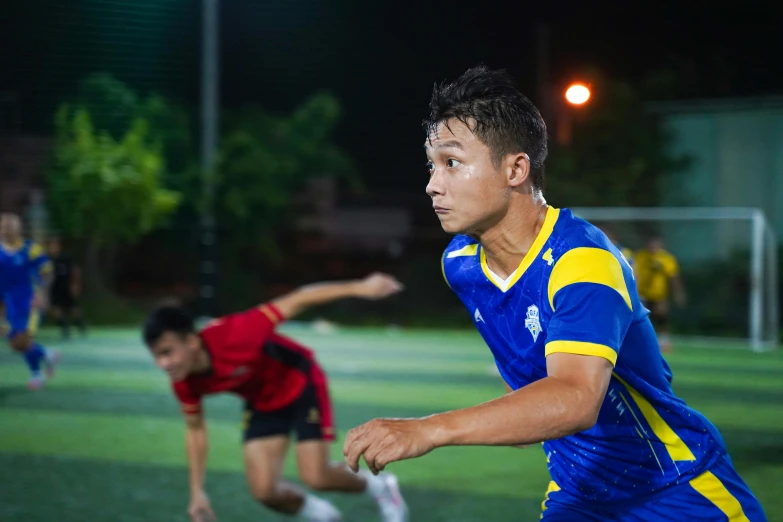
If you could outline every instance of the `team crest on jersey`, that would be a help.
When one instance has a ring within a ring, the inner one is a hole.
[[[537,306],[531,304],[527,310],[525,322],[525,326],[530,332],[533,337],[535,343],[538,337],[542,330],[539,318],[539,310]]]

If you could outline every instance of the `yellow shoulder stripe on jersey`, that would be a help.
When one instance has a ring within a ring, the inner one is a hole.
[[[558,259],[551,273],[548,288],[548,295],[550,306],[554,311],[554,298],[558,291],[567,286],[577,283],[593,283],[608,286],[619,293],[629,308],[633,310],[631,300],[620,263],[614,255],[608,251],[602,249],[589,247],[579,247],[568,251]]]
[[[708,471],[689,481],[689,483],[692,487],[711,502],[726,515],[728,520],[732,522],[749,522],[739,501],[730,493],[722,482],[712,473]]]
[[[598,356],[606,359],[614,366],[618,357],[618,353],[610,347],[604,345],[586,342],[574,341],[553,341],[546,344],[545,351],[545,357],[553,353],[567,353],[579,355]]]
[[[449,288],[451,288],[451,286],[446,275],[445,270],[445,256],[441,256],[441,269],[443,278]]]
[[[460,249],[446,253],[446,258],[451,258],[476,255],[478,248],[478,244],[469,244]]]
[[[548,487],[546,491],[544,500],[541,505],[542,512],[547,509],[547,502],[549,499],[549,495],[554,492],[562,490],[554,481],[550,481]],[[542,517],[543,519],[543,512]]]
[[[264,305],[259,306],[258,308],[273,324],[277,324],[279,321],[278,322],[278,317],[270,310],[268,306],[264,304]]]
[[[671,428],[656,410],[652,404],[626,382],[615,373],[613,375],[628,391],[650,427],[653,432],[665,446],[670,456],[673,461],[694,461],[696,458],[684,442]]]

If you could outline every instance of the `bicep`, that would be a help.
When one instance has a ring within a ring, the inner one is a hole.
[[[573,387],[588,393],[594,403],[600,406],[607,391],[614,367],[611,362],[605,358],[596,356],[567,353],[551,353],[546,359],[547,376],[562,381]]]

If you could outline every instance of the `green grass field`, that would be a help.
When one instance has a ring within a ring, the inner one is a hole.
[[[43,339],[64,352],[62,370],[46,389],[32,394],[25,389],[26,372],[20,358],[3,349],[0,359],[0,522],[184,521],[188,496],[180,416],[164,376],[156,370],[134,331],[97,331],[88,339],[59,344],[45,331]],[[292,327],[287,333],[315,348],[330,376],[340,433],[372,417],[421,415],[480,402],[502,394],[500,379],[491,373],[492,357],[474,332],[353,330],[322,336],[309,329]],[[737,467],[761,500],[771,521],[783,521],[783,354],[683,346],[668,359],[675,371],[675,390],[717,424],[724,435]],[[542,450],[538,448],[446,448],[419,459],[390,466],[399,475],[415,521],[538,521],[541,500],[548,481]],[[206,404],[211,436],[208,489],[220,521],[285,520],[257,507],[247,494],[242,469],[239,426],[241,402],[232,396],[210,398]],[[374,507],[365,497],[331,496],[349,521],[377,521]],[[334,458],[340,458],[341,439],[334,449]]]

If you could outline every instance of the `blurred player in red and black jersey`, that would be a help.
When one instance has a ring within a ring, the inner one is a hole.
[[[204,489],[207,451],[207,433],[200,400],[206,395],[228,392],[238,395],[245,400],[244,449],[246,473],[250,491],[257,500],[272,510],[310,521],[336,521],[341,519],[339,511],[328,501],[307,493],[281,477],[291,431],[297,434],[296,455],[300,480],[312,490],[368,494],[377,501],[384,522],[402,522],[407,520],[407,508],[400,494],[396,478],[390,474],[354,473],[343,464],[330,462],[330,447],[335,435],[326,375],[309,349],[275,332],[276,325],[297,315],[309,307],[345,298],[381,299],[401,291],[402,286],[393,276],[374,274],[362,280],[308,285],[253,309],[216,319],[198,333],[186,311],[174,306],[165,306],[153,311],[146,321],[143,336],[155,359],[156,364],[168,374],[185,416],[187,457],[189,463],[191,496],[188,512],[193,521],[214,520],[214,514]]]

